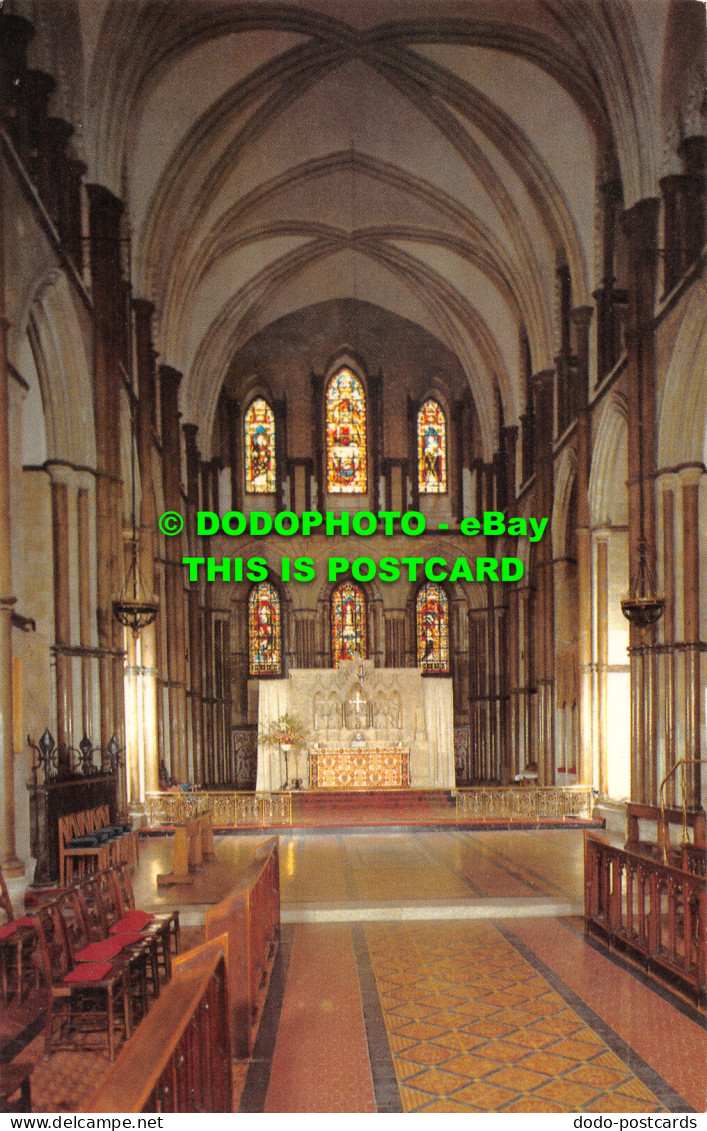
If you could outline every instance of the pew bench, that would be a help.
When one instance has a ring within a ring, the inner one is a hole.
[[[74,881],[75,874],[82,877],[87,871],[101,871],[120,863],[137,864],[139,857],[138,832],[125,825],[110,825],[108,804],[92,809],[84,810],[60,818],[58,823],[59,843],[60,884],[69,887]]]

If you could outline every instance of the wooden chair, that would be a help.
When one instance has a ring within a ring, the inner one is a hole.
[[[85,897],[75,888],[63,892],[57,899],[74,964],[85,962],[112,962],[120,960],[127,962],[130,999],[133,1010],[138,1004],[141,1017],[146,1014],[148,1007],[147,980],[148,963],[151,969],[153,988],[155,982],[157,959],[152,953],[156,948],[146,944],[138,934],[118,936],[105,936],[101,939],[92,938]],[[94,881],[87,880],[86,885]]]
[[[31,917],[25,916],[14,918],[12,905],[4,878],[0,868],[0,904],[8,921],[0,927],[0,973],[3,1004],[8,1007],[10,992],[10,981],[13,976],[18,1001],[22,1001],[26,974],[36,980],[36,972],[31,961],[31,956],[37,944],[37,937]]]
[[[34,1067],[34,1062],[15,1062],[0,1065],[0,1112],[7,1112],[28,1113],[32,1111],[31,1102],[30,1077]],[[19,1091],[19,1097],[14,1102],[10,1102],[13,1095]]]
[[[112,928],[114,932],[118,926],[123,930],[142,929],[160,940],[164,971],[166,979],[171,978],[171,965],[172,945],[175,954],[179,953],[179,910],[153,914],[141,911],[135,908],[134,894],[128,870],[125,865],[119,865],[109,871],[108,875],[116,894],[121,913],[121,921]]]
[[[118,940],[137,961],[141,960],[140,977],[143,990],[143,1015],[147,1010],[146,987],[147,973],[150,977],[153,997],[158,998],[160,990],[159,967],[159,939],[156,934],[144,931],[136,925],[129,929],[123,926],[119,930],[115,929],[122,919],[122,907],[114,884],[111,878],[112,869],[107,872],[98,873],[94,879],[103,913],[106,937],[114,942]],[[127,863],[123,867],[130,867]]]
[[[121,1020],[120,1009],[116,1009],[122,1002],[122,1026],[125,1039],[131,1035],[128,962],[119,958],[114,961],[74,963],[62,915],[57,900],[40,907],[34,916],[39,942],[39,954],[45,987],[45,1060],[58,1047],[69,1047],[95,1050],[96,1045],[85,1040],[89,1033],[105,1032],[109,1059],[114,1060],[116,1045],[116,1026]]]

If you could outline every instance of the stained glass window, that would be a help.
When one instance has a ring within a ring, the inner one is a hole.
[[[250,672],[251,676],[264,675],[279,676],[281,672],[281,617],[279,595],[271,583],[263,581],[252,588],[249,598],[249,644]]]
[[[416,604],[417,636],[417,647],[418,663],[423,671],[433,673],[445,673],[449,671],[449,650],[448,601],[445,592],[439,585],[429,582],[422,586],[418,593]]]
[[[345,582],[337,587],[332,594],[332,655],[333,667],[337,666],[340,660],[358,658],[366,659],[366,608],[364,595],[359,586],[351,582]]]
[[[244,424],[245,432],[245,492],[254,494],[274,493],[276,489],[275,432],[275,419],[271,408],[263,398],[256,398],[246,411]]]
[[[366,401],[363,386],[352,371],[343,367],[330,381],[326,394],[326,429],[327,491],[331,493],[354,494],[365,494],[368,488],[367,473]]]
[[[425,494],[438,494],[447,492],[446,427],[446,418],[441,406],[434,400],[428,399],[419,410],[417,418],[418,453],[418,482],[419,492]]]

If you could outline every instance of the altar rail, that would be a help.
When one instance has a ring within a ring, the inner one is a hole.
[[[167,792],[146,794],[145,807],[147,828],[167,827],[183,823],[208,810],[212,812],[214,828],[292,826],[292,799],[305,793],[287,791],[268,793],[258,793],[233,791]],[[456,789],[456,821],[485,820],[519,821],[563,820],[590,817],[594,796],[590,788],[574,786],[560,787],[543,787],[521,786],[511,787],[490,786]]]
[[[83,1111],[104,1113],[167,1112],[230,1112],[232,1108],[232,1078],[226,961],[226,937],[222,936],[173,958],[173,976],[131,1038],[124,1046]]]
[[[575,786],[553,787],[515,786],[489,786],[484,787],[460,788],[456,789],[456,817],[457,821],[472,820],[501,820],[508,821],[531,820],[563,820],[590,817],[593,801],[592,791],[589,787]]]
[[[699,996],[706,991],[707,885],[705,878],[665,864],[649,857],[618,848],[588,833],[585,837],[585,929],[597,934],[610,943],[643,958],[654,971],[675,976]]]
[[[292,796],[291,792],[263,793],[228,791],[213,791],[171,792],[146,794],[145,807],[148,828],[167,827],[186,822],[207,811],[212,812],[212,827],[253,827],[290,826],[292,822]]]

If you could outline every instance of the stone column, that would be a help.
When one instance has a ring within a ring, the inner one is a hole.
[[[537,544],[535,621],[531,628],[533,634],[537,698],[536,739],[535,747],[539,785],[554,785],[554,613],[552,544],[548,535]],[[534,458],[536,478],[533,500],[536,517],[551,517],[553,497],[552,435],[554,371],[550,369],[541,372],[533,377],[536,430],[536,445]]]
[[[596,548],[596,704],[598,761],[598,776],[597,785],[600,795],[605,797],[608,793],[607,750],[607,685],[608,663],[608,543],[605,537],[597,540]]]
[[[121,309],[122,283],[120,244],[120,221],[123,209],[122,202],[101,185],[87,185],[89,206],[90,254],[93,306],[93,371],[97,474],[96,495],[97,618],[99,643],[100,743],[105,747],[114,733],[121,743],[123,735],[123,700],[115,692],[113,662],[118,656],[122,664],[123,639],[121,627],[113,617],[112,600],[119,591],[123,549],[122,526],[120,442],[120,392],[122,377],[120,365],[121,324],[125,315]]]
[[[153,458],[153,425],[156,397],[155,356],[152,340],[153,305],[145,300],[134,300],[133,305],[135,320],[135,334],[138,399],[136,410],[136,436],[140,489],[139,535],[138,559],[140,576],[146,597],[155,597],[156,516],[154,502]],[[133,761],[131,780],[131,801],[143,800],[145,791],[156,791],[159,787],[159,757],[157,667],[157,623],[153,622],[141,631],[136,649],[136,663],[138,683],[138,707],[141,718],[140,752],[142,765]]]
[[[683,537],[682,572],[684,621],[683,642],[685,668],[684,675],[685,702],[684,711],[685,758],[699,760],[701,756],[701,695],[705,694],[701,676],[702,658],[707,650],[707,642],[700,640],[699,561],[699,489],[704,470],[699,467],[682,468],[679,474],[682,481],[682,517]],[[685,790],[686,802],[689,807],[699,807],[701,803],[701,765],[685,766]]]
[[[203,684],[200,586],[198,582],[191,582],[188,591],[189,657],[190,681],[190,702],[192,722],[193,752],[197,782],[206,781],[203,759],[204,755]],[[196,513],[199,508],[199,472],[200,460],[196,440],[199,426],[186,423],[183,427],[186,444],[188,513],[188,538],[190,554],[197,556]]]
[[[588,493],[591,462],[591,423],[588,410],[589,362],[589,330],[593,311],[591,307],[580,307],[572,311],[575,352],[577,363],[576,405],[577,411],[576,438],[577,464],[577,574],[579,607],[578,644],[579,689],[578,720],[579,729],[578,746],[577,784],[591,784],[592,778],[591,720],[592,712],[591,664],[592,638],[592,580],[590,518]]]
[[[10,875],[21,874],[23,867],[16,854],[14,759],[12,726],[13,716],[12,666],[12,611],[17,599],[12,594],[10,499],[9,411],[9,398],[7,356],[7,337],[8,325],[5,315],[3,169],[0,163],[0,780],[2,788],[2,798],[0,802],[0,862],[5,872]]]
[[[70,769],[70,758],[69,747],[74,746],[73,725],[73,697],[71,645],[70,583],[69,486],[67,479],[67,467],[50,464],[51,483],[53,552],[55,662],[57,738],[60,773],[68,773]]]
[[[79,640],[82,651],[81,670],[82,732],[90,738],[94,735],[92,710],[93,698],[93,684],[89,651],[91,647],[91,617],[92,613],[90,559],[90,492],[93,478],[86,473],[79,473],[77,500],[77,529],[79,572]]]
[[[186,781],[188,776],[186,730],[186,646],[183,570],[182,562],[184,542],[182,534],[165,537],[165,574],[167,649],[167,664],[169,677],[170,735],[171,772],[182,782]],[[182,376],[177,370],[163,364],[160,368],[162,431],[162,471],[165,510],[184,515],[184,505],[181,492],[181,451],[179,425],[179,387]]]
[[[628,433],[629,577],[635,577],[638,564],[641,532],[645,543],[647,564],[655,577],[655,521],[653,475],[655,470],[655,363],[654,318],[657,260],[657,230],[660,201],[652,198],[639,202],[622,216],[622,225],[627,239],[629,255],[629,312],[626,336],[627,352]],[[631,788],[633,800],[651,803],[657,802],[657,716],[653,699],[656,687],[654,644],[656,639],[656,626],[643,630],[631,624],[629,652],[631,667]]]

